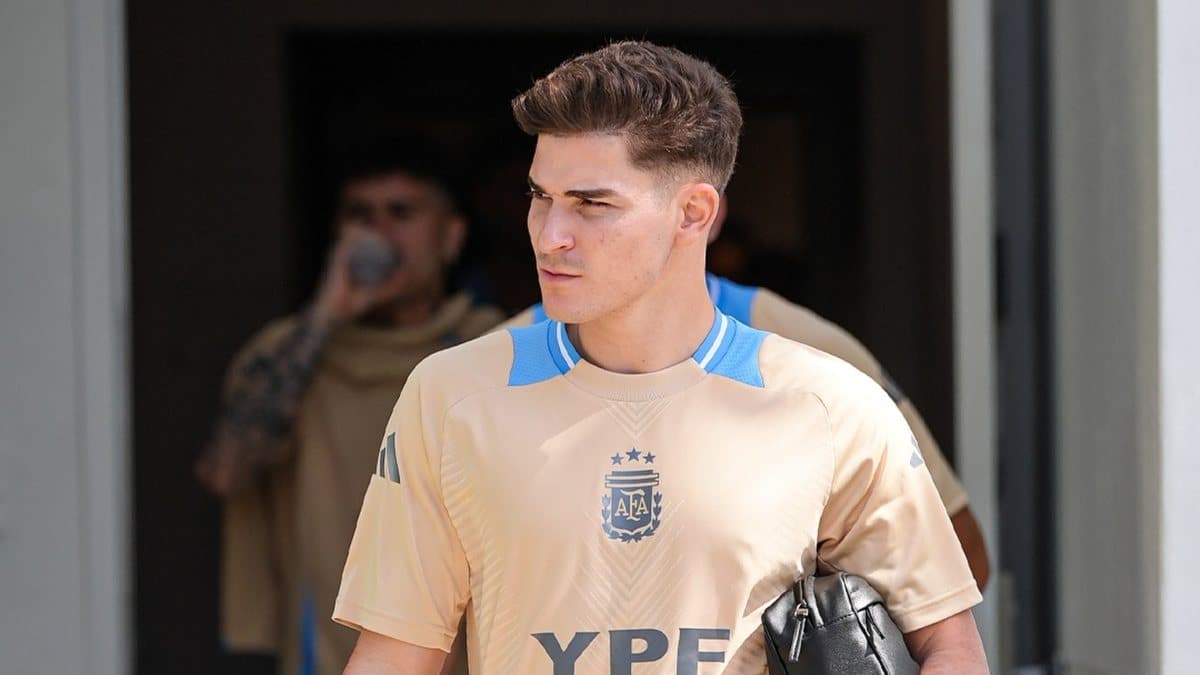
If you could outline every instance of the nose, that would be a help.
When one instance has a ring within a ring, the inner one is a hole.
[[[368,210],[354,214],[348,219],[348,223],[356,227],[370,229],[375,229],[379,224],[379,219],[374,210]]]
[[[529,223],[535,247],[538,252],[548,254],[571,249],[575,245],[569,222],[569,215],[552,203],[548,208],[540,209],[532,208],[529,215]]]

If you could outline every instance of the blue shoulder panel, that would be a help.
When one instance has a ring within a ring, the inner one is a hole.
[[[536,324],[545,321],[548,317],[542,304],[543,303],[538,303],[532,306],[532,323]]]
[[[764,384],[760,363],[760,353],[762,342],[768,333],[750,327],[739,321],[731,321],[732,337],[729,341],[729,345],[720,358],[714,361],[709,368],[709,372],[752,386],[762,388]]]
[[[709,275],[709,282],[710,294],[714,303],[722,312],[748,326],[751,322],[751,310],[758,288],[744,286],[714,275]]]
[[[528,326],[518,327],[508,329],[513,341],[513,361],[508,382],[508,386],[520,386],[533,384],[548,380],[559,375],[561,371],[547,347],[549,330],[554,322],[542,321]]]

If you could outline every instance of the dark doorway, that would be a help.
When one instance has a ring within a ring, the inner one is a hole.
[[[315,280],[329,242],[330,171],[343,147],[402,132],[417,132],[437,139],[461,168],[460,185],[472,212],[473,240],[466,258],[467,278],[485,298],[513,314],[539,299],[525,230],[525,175],[533,144],[513,123],[508,101],[568,55],[593,49],[622,33],[439,33],[302,31],[290,35],[286,43],[295,215],[299,248],[297,279]],[[706,58],[733,79],[746,116],[746,133],[730,195],[730,214],[721,245],[741,248],[726,273],[737,281],[766,286],[843,322],[862,312],[859,282],[865,279],[862,151],[862,45],[853,35],[804,33],[767,36],[640,34]],[[836,278],[838,283],[814,281]]]
[[[995,156],[998,298],[997,302],[999,481],[999,561],[1013,606],[1014,618],[1011,624],[1013,665],[1029,673],[1054,673],[1058,643],[1056,571],[1050,561],[1058,560],[1056,546],[1056,464],[1053,366],[1051,241],[1048,110],[1047,9],[1043,0],[1014,0],[996,8],[994,30],[994,57],[997,98],[996,125],[999,138]]]

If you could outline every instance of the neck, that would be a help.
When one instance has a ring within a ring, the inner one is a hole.
[[[715,310],[709,297],[704,274],[698,273],[687,277],[683,283],[661,283],[631,305],[584,324],[568,327],[569,335],[583,357],[593,364],[611,372],[637,374],[653,372],[667,368],[690,358],[709,332],[715,317]]]

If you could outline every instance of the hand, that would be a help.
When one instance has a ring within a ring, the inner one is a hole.
[[[230,439],[213,441],[203,452],[193,466],[196,479],[215,496],[222,497],[226,496],[233,492],[239,487],[237,478],[238,472],[235,466],[237,462],[237,454]]]
[[[318,318],[336,324],[349,322],[367,313],[372,309],[393,299],[399,294],[403,275],[393,273],[392,277],[382,284],[371,286],[356,285],[351,276],[349,264],[350,253],[359,242],[368,239],[379,239],[378,235],[361,225],[348,224],[343,227],[341,236],[330,253],[321,285],[314,303],[314,308]]]

